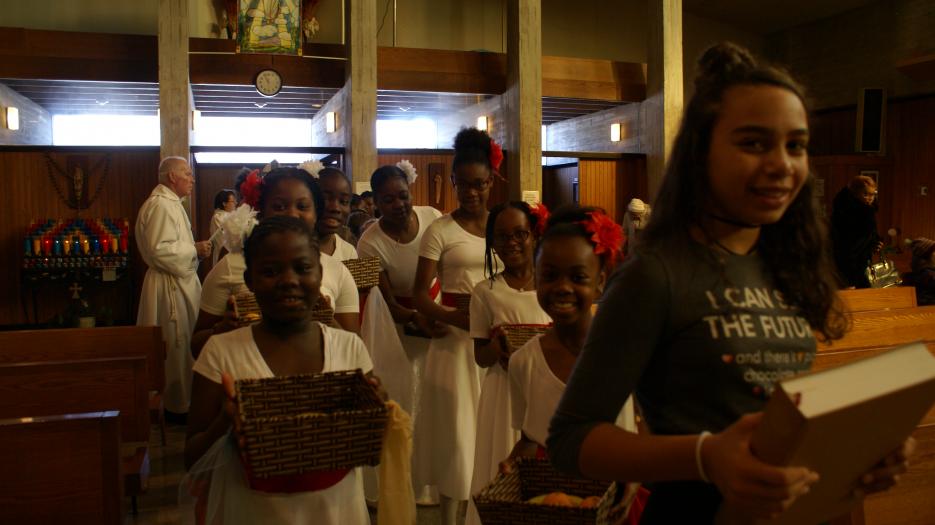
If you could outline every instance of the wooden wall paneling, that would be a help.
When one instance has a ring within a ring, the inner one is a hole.
[[[617,164],[615,160],[604,160],[582,159],[579,162],[579,201],[581,205],[602,208],[610,217],[616,217],[618,207],[617,182]]]
[[[887,151],[893,162],[893,223],[901,227],[903,234],[912,238],[922,236],[935,239],[935,146],[935,95],[922,98],[889,103],[887,110]],[[921,194],[921,187],[927,187],[926,196]]]
[[[861,169],[879,169],[881,178],[880,207],[877,219],[882,234],[891,226],[900,229],[903,237],[935,236],[935,147],[935,95],[917,98],[889,101],[887,107],[886,156],[864,155],[853,154],[856,129],[856,108],[850,107],[820,112],[812,117],[812,136],[810,150],[813,165],[818,173],[831,178],[826,181],[826,206],[831,212],[831,201],[838,190],[854,175],[858,175]],[[926,187],[928,195],[921,195],[921,187]]]
[[[574,180],[578,178],[578,164],[570,165],[543,168],[543,203],[551,210],[561,206],[574,203],[574,190],[573,188]]]
[[[620,159],[580,159],[578,167],[579,189],[579,203],[583,206],[595,206],[601,208],[618,223],[622,222],[628,201],[635,197],[648,200],[648,185],[645,156],[640,155],[627,155]]]
[[[132,230],[138,209],[157,184],[158,148],[44,148],[0,150],[0,171],[9,175],[0,179],[0,189],[12,205],[2,207],[0,217],[0,287],[7,291],[0,299],[0,324],[20,324],[28,322],[22,311],[21,304],[25,291],[20,286],[20,271],[23,255],[23,237],[29,224],[37,218],[72,218],[76,214],[58,196],[49,179],[49,173],[43,152],[48,151],[55,162],[64,169],[70,154],[86,156],[92,168],[104,154],[110,156],[110,165],[105,183],[100,194],[90,208],[80,212],[82,218],[128,218],[131,222],[131,273],[133,281],[132,314],[126,319],[126,284],[102,286],[82,292],[96,309],[106,304],[111,307],[118,322],[135,322],[141,282],[147,268],[138,255]],[[52,283],[44,283],[39,296],[39,321],[44,322],[63,310],[70,296],[67,290],[70,280]],[[101,172],[89,173],[89,187],[93,193],[96,189]]]

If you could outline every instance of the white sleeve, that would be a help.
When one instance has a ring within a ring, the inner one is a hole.
[[[382,263],[385,267],[385,262],[376,248],[371,242],[371,236],[366,231],[358,242],[357,250],[359,258],[380,257]]]
[[[512,423],[512,428],[518,431],[522,431],[524,421],[526,412],[526,406],[525,393],[523,385],[527,372],[522,365],[520,357],[521,352],[518,351],[510,357],[508,372],[510,387],[510,392]]]
[[[437,220],[428,227],[422,238],[419,252],[419,256],[435,261],[439,261],[443,252],[445,243],[443,238],[442,225],[441,221]]]
[[[350,272],[342,262],[335,266],[340,268],[340,274],[338,278],[338,290],[336,290],[337,296],[334,301],[334,310],[336,314],[345,313],[359,313],[360,309],[359,294],[356,285]]]
[[[170,208],[162,199],[157,198],[154,202],[149,203],[138,218],[137,237],[137,243],[142,245],[140,251],[150,255],[148,262],[161,271],[180,277],[185,277],[192,274],[197,269],[197,253],[194,243],[180,237],[179,227]]]
[[[224,257],[213,267],[206,277],[202,287],[200,308],[207,313],[218,316],[223,316],[227,308],[227,302],[231,293],[230,278],[230,270],[228,257]]]
[[[354,368],[360,368],[363,373],[366,374],[373,371],[373,365],[368,351],[361,338],[355,334],[349,332],[345,332],[354,337],[351,338],[352,344],[353,360],[355,364]]]
[[[210,337],[207,341],[193,366],[193,371],[216,383],[221,384],[221,374],[223,367],[221,356],[223,352],[222,346],[219,342],[219,336],[215,335]]]
[[[470,321],[470,329],[469,333],[472,338],[479,339],[489,339],[493,321],[489,305],[491,281],[486,279],[476,284],[471,296],[469,309]]]

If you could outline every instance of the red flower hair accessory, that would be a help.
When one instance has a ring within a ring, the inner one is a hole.
[[[504,158],[502,148],[491,138],[490,145],[490,157],[489,155],[490,164],[494,171],[499,171],[499,168]]]
[[[592,234],[590,239],[595,245],[594,253],[599,256],[606,254],[608,255],[608,262],[612,267],[616,262],[625,238],[621,226],[616,223],[605,214],[599,211],[594,211],[589,213],[590,221],[582,221],[582,225],[585,227],[586,231]]]
[[[549,212],[546,206],[541,203],[530,205],[531,214],[536,218],[536,233],[539,237],[544,233],[549,216]]]
[[[263,180],[258,169],[253,169],[248,175],[241,185],[240,190],[243,202],[247,204],[253,209],[257,209],[261,192],[261,188]]]

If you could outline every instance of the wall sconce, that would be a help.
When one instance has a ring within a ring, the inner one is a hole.
[[[325,116],[326,118],[326,122],[325,124],[327,133],[332,133],[336,131],[336,113],[332,111],[333,112],[327,112]]]
[[[481,116],[477,118],[476,128],[479,130],[483,131],[487,131],[488,129],[488,117],[486,116]]]
[[[192,119],[191,128],[194,132],[199,127],[202,114],[201,115],[201,111],[196,109],[192,111]]]
[[[6,107],[5,110],[5,127],[10,130],[15,131],[20,129],[19,113],[18,108],[14,107]]]
[[[619,142],[621,139],[621,123],[612,123],[611,126],[611,136],[610,140],[613,142]]]

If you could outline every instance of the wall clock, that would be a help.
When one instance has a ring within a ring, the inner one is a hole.
[[[276,71],[272,69],[266,69],[259,72],[254,79],[255,88],[260,95],[267,97],[272,97],[278,94],[282,88],[282,79],[280,74]]]

